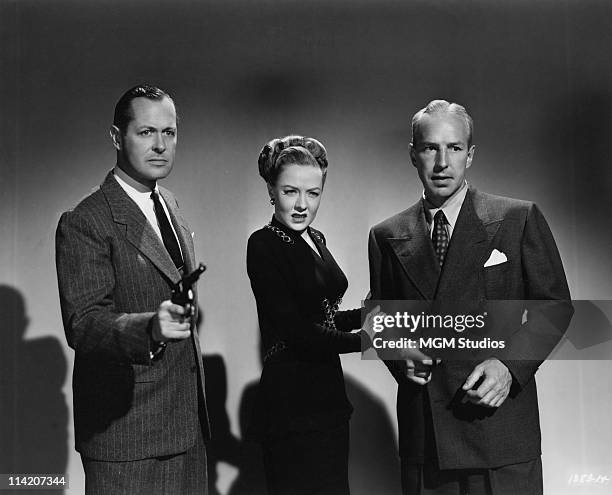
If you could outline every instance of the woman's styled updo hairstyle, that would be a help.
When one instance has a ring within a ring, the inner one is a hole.
[[[291,135],[271,140],[263,147],[258,160],[259,173],[266,182],[271,185],[275,184],[283,166],[292,164],[317,166],[321,169],[323,176],[323,184],[325,180],[328,165],[325,147],[319,141],[313,138],[294,135]]]

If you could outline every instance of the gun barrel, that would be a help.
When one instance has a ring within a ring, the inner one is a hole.
[[[183,287],[188,287],[194,284],[198,280],[202,273],[206,270],[206,266],[204,264],[200,263],[198,267],[194,271],[187,275],[182,279]]]

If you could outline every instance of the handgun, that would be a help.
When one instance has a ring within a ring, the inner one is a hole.
[[[192,288],[206,268],[204,264],[200,263],[198,267],[192,272],[186,275],[173,286],[171,298],[172,303],[186,307],[188,306],[188,313],[183,316],[187,318],[193,314],[194,310],[194,294]]]
[[[414,361],[414,374],[415,376],[427,379],[431,375],[432,369],[440,364],[440,361],[437,359],[432,359],[432,364],[426,364],[421,361]]]

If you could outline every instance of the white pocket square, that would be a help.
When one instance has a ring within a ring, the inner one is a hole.
[[[484,267],[488,267],[498,265],[507,262],[507,258],[505,254],[503,252],[496,250],[498,249],[493,249],[487,261],[485,262]]]

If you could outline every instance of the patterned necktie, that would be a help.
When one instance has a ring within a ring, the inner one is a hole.
[[[434,217],[434,221],[432,239],[434,250],[438,258],[440,267],[443,266],[449,243],[449,237],[446,228],[446,219],[442,210],[438,210]]]
[[[161,233],[163,243],[172,259],[177,269],[183,268],[184,263],[179,246],[167,216],[159,199],[158,193],[154,190],[151,194],[151,198],[154,204],[154,210]]]

